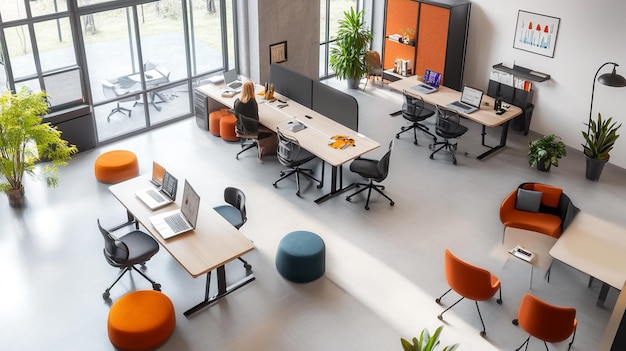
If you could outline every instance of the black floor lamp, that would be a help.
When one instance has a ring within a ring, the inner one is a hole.
[[[589,133],[589,129],[591,124],[592,118],[592,113],[593,103],[595,88],[596,81],[597,81],[604,85],[612,87],[626,87],[626,78],[616,73],[616,68],[619,64],[612,62],[606,62],[598,69],[594,77],[592,89],[592,92],[590,108],[588,124],[588,129],[587,133]],[[601,69],[607,65],[613,65],[613,69],[611,73],[607,73],[603,74],[598,77],[598,75]]]

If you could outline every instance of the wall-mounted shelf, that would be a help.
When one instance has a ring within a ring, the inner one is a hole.
[[[532,70],[521,66],[515,65],[511,68],[504,66],[501,62],[500,64],[493,65],[493,69],[514,75],[516,77],[537,82],[542,82],[550,79],[550,75],[548,74]]]

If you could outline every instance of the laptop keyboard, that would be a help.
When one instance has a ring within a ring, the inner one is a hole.
[[[179,213],[177,213],[177,214],[165,217],[164,220],[170,228],[170,229],[176,233],[177,232],[190,228],[188,224],[187,224]]]
[[[238,88],[242,86],[242,83],[240,82],[233,82],[229,84],[229,87],[233,89],[234,89]]]
[[[458,101],[456,101],[451,104],[461,108],[466,109],[469,107],[467,105],[462,103]]]
[[[149,196],[157,202],[160,203],[165,201],[165,200],[160,194],[153,190],[148,190],[147,193]]]

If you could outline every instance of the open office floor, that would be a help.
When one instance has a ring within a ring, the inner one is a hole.
[[[443,345],[460,342],[463,350],[503,350],[516,348],[527,336],[511,323],[523,295],[528,292],[529,267],[520,262],[503,260],[499,251],[503,231],[497,215],[501,200],[521,182],[536,181],[561,186],[580,209],[625,226],[623,211],[626,191],[626,170],[609,165],[598,183],[585,180],[583,154],[571,149],[558,168],[543,174],[528,167],[526,155],[529,138],[512,131],[508,147],[483,162],[474,157],[485,150],[480,146],[480,126],[468,122],[471,130],[460,140],[459,151],[468,151],[469,157],[459,156],[455,167],[445,153],[429,160],[428,137],[418,134],[420,145],[415,147],[408,132],[395,143],[386,193],[396,201],[393,208],[381,197],[374,194],[370,211],[363,210],[363,197],[346,202],[343,195],[317,206],[313,201],[323,192],[304,180],[302,198],[296,197],[294,181],[282,181],[277,190],[271,186],[282,168],[274,157],[259,163],[251,152],[236,160],[239,143],[228,143],[197,128],[193,118],[78,155],[61,172],[60,188],[47,190],[41,181],[26,180],[28,208],[12,210],[5,199],[0,200],[0,255],[2,259],[0,299],[0,350],[113,350],[106,333],[107,304],[101,299],[102,292],[115,278],[117,270],[107,265],[102,254],[103,243],[96,226],[96,217],[109,227],[125,220],[125,211],[108,190],[108,186],[93,179],[93,162],[100,153],[113,149],[130,149],[139,156],[141,173],[149,173],[152,159],[160,161],[180,179],[187,178],[206,203],[221,205],[224,186],[237,186],[247,194],[249,221],[240,229],[257,247],[245,257],[253,266],[257,280],[187,320],[181,313],[201,299],[204,279],[193,279],[162,249],[148,264],[147,273],[162,284],[163,292],[173,300],[177,313],[177,328],[162,350],[401,350],[399,338],[416,336],[423,327],[433,329],[442,323],[435,317],[442,309],[433,300],[448,288],[443,271],[443,252],[446,247],[466,260],[489,269],[503,281],[503,306],[492,301],[480,304],[487,329],[487,339],[478,336],[480,324],[473,302],[464,301],[445,315]],[[579,326],[573,350],[596,350],[618,293],[611,289],[605,308],[595,307],[600,284],[587,288],[587,276],[556,261],[548,284],[541,271],[535,270],[532,293],[553,303],[578,308]],[[327,245],[327,275],[312,283],[301,285],[285,282],[275,270],[274,257],[278,241],[287,233],[301,228],[321,234]],[[366,90],[350,91],[360,101],[360,131],[385,145],[406,121],[388,115],[400,107],[400,95],[369,83]],[[132,289],[149,289],[151,285],[137,274],[122,279],[111,291],[113,301]],[[240,261],[227,264],[227,277],[234,282],[245,274]],[[488,141],[496,144],[499,131],[491,131]],[[346,169],[345,184],[358,179]],[[551,346],[554,350],[566,350],[566,342]],[[384,147],[370,153],[380,158]],[[536,339],[530,348],[542,349]],[[343,89],[346,82],[330,82]],[[443,299],[447,307],[455,298]]]

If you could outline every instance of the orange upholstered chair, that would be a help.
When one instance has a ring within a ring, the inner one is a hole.
[[[475,302],[483,329],[479,334],[484,337],[486,333],[485,327],[477,301],[485,301],[491,299],[500,290],[500,295],[497,301],[498,305],[502,303],[501,290],[501,284],[499,279],[486,270],[469,264],[461,260],[455,256],[446,248],[445,255],[445,271],[447,281],[451,289],[448,290],[435,301],[440,304],[442,298],[452,290],[461,295],[461,298],[438,315],[439,320],[443,320],[443,314],[465,298],[476,301]]]
[[[552,305],[545,302],[530,294],[526,294],[523,298],[518,311],[518,318],[513,320],[513,324],[518,325],[523,329],[530,334],[521,346],[515,350],[519,350],[524,346],[528,347],[529,341],[531,336],[539,339],[543,341],[546,348],[548,350],[547,342],[553,343],[564,341],[572,334],[572,339],[568,346],[569,351],[574,341],[577,324],[576,315],[576,310],[572,308],[561,307]]]

